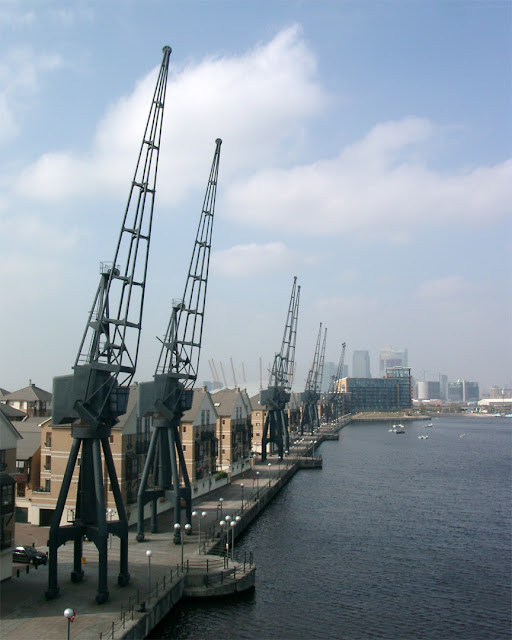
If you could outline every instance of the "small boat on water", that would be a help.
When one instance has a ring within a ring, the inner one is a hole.
[[[423,425],[421,426],[426,427],[432,427],[434,426],[432,422],[431,423]]]
[[[418,436],[418,439],[427,439],[430,437],[427,435],[422,435]]]

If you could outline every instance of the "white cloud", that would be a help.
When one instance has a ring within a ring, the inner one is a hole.
[[[214,141],[218,136],[224,140],[221,167],[223,180],[231,173],[247,172],[257,166],[276,164],[277,159],[292,153],[296,145],[297,132],[308,118],[318,114],[327,102],[327,96],[317,81],[315,59],[302,40],[300,28],[292,27],[281,32],[269,43],[261,45],[241,56],[219,56],[182,67],[177,66],[171,53],[159,170],[158,197],[163,203],[180,201],[190,189],[205,186],[214,149]],[[137,84],[132,94],[116,101],[99,124],[91,151],[81,156],[63,150],[47,153],[25,169],[16,182],[18,191],[29,197],[55,201],[107,191],[123,194],[132,175],[157,76],[159,66]]]
[[[375,234],[386,234],[400,242],[420,227],[456,224],[483,224],[509,214],[512,207],[512,159],[491,167],[482,167],[462,172],[441,173],[428,168],[421,160],[422,145],[435,135],[435,128],[427,119],[407,118],[401,121],[379,124],[359,142],[344,149],[337,157],[287,169],[270,169],[261,171],[231,187],[226,198],[231,217],[255,227],[272,226],[278,230],[290,230],[297,233],[321,235],[354,231]]]
[[[470,284],[462,275],[452,275],[441,278],[424,282],[418,288],[416,292],[416,296],[423,299],[431,301],[450,301],[458,298],[467,296],[469,294],[476,293],[474,285]]]
[[[19,133],[21,122],[27,111],[27,98],[40,90],[42,76],[59,68],[64,64],[63,59],[57,54],[42,52],[35,52],[30,46],[18,46],[2,52],[0,63],[0,143],[12,138]]]
[[[261,245],[256,244],[238,245],[226,250],[212,253],[212,273],[217,273],[228,277],[239,278],[245,278],[251,276],[272,273],[283,270],[291,270],[300,263],[304,261],[299,254],[289,249],[280,241]]]
[[[24,301],[47,300],[49,293],[57,288],[57,283],[62,276],[63,260],[68,257],[77,244],[78,236],[74,229],[66,230],[33,214],[18,211],[16,216],[10,217],[5,215],[0,218],[2,233],[0,237],[0,254],[3,258],[0,262],[0,281],[2,282],[3,292],[12,302],[17,301],[22,305]]]

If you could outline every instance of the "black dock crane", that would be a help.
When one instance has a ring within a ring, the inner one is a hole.
[[[162,496],[174,501],[174,520],[180,527],[175,527],[174,542],[179,545],[181,539],[181,499],[185,499],[186,517],[187,524],[192,521],[191,488],[178,429],[182,416],[192,405],[193,386],[197,378],[203,327],[214,215],[221,145],[222,141],[217,138],[215,151],[182,300],[174,301],[171,316],[161,349],[153,381],[138,384],[138,416],[151,416],[154,430],[145,462],[138,494],[138,514],[137,541],[142,542],[144,538],[144,506],[151,501],[151,532],[157,532],[157,500]],[[152,470],[152,487],[147,485]],[[184,485],[180,487],[180,472]]]
[[[343,376],[344,362],[346,343],[343,341],[340,358],[336,373],[331,379],[328,391],[326,395],[327,418],[330,419],[334,418],[337,422],[339,415],[339,391],[336,385],[337,382],[341,380]]]
[[[324,332],[324,337],[322,343],[322,323],[320,323],[313,362],[308,374],[305,389],[302,395],[303,408],[301,417],[300,432],[302,436],[305,429],[309,428],[310,432],[313,433],[315,428],[319,428],[318,403],[320,396],[323,374],[327,329]]]
[[[268,408],[262,436],[262,460],[266,460],[268,443],[272,442],[277,445],[279,458],[283,458],[284,451],[289,449],[289,433],[287,419],[284,411],[286,404],[289,400],[294,369],[294,363],[299,303],[300,299],[300,286],[297,286],[297,277],[294,278],[280,354],[276,353],[270,376],[268,388],[260,392],[260,402]]]
[[[75,363],[73,374],[54,378],[53,387],[53,424],[71,423],[72,444],[49,534],[49,567],[47,599],[55,598],[59,592],[57,577],[57,553],[59,546],[72,539],[74,544],[74,560],[71,581],[80,582],[84,575],[81,562],[84,536],[93,541],[99,553],[98,571],[97,604],[105,603],[109,596],[107,581],[107,544],[109,533],[120,537],[120,571],[117,582],[122,587],[129,582],[128,561],[128,523],[109,442],[112,428],[126,411],[130,383],[135,372],[139,346],[146,279],[168,71],[171,48],[167,46],[163,48],[163,57],[138,158],[113,262],[101,265],[100,281]],[[72,525],[61,526],[62,516],[80,449],[81,453],[75,515]],[[118,521],[107,522],[101,448],[119,517]]]

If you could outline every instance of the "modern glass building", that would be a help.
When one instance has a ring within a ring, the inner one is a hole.
[[[353,352],[352,373],[353,378],[371,378],[370,363],[370,359],[368,350],[357,350]]]
[[[393,348],[388,346],[380,350],[379,359],[379,375],[384,378],[387,368],[399,367],[408,367],[408,348]]]
[[[342,383],[342,390],[350,394],[350,409],[351,413],[370,411],[392,411],[408,409],[412,407],[412,382],[409,368],[401,367],[394,367],[386,370],[386,378],[343,378]]]

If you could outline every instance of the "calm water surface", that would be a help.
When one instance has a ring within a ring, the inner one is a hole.
[[[506,640],[511,638],[511,524],[512,419],[441,418],[433,420],[434,428],[424,428],[421,422],[409,423],[403,436],[388,433],[389,423],[358,423],[341,430],[339,442],[325,442],[318,451],[324,458],[323,470],[300,471],[237,542],[237,547],[254,551],[257,567],[256,590],[236,597],[205,602],[188,601],[180,604],[149,637],[194,640],[217,638],[237,640],[375,639],[384,640]],[[429,434],[427,441],[417,437]]]

